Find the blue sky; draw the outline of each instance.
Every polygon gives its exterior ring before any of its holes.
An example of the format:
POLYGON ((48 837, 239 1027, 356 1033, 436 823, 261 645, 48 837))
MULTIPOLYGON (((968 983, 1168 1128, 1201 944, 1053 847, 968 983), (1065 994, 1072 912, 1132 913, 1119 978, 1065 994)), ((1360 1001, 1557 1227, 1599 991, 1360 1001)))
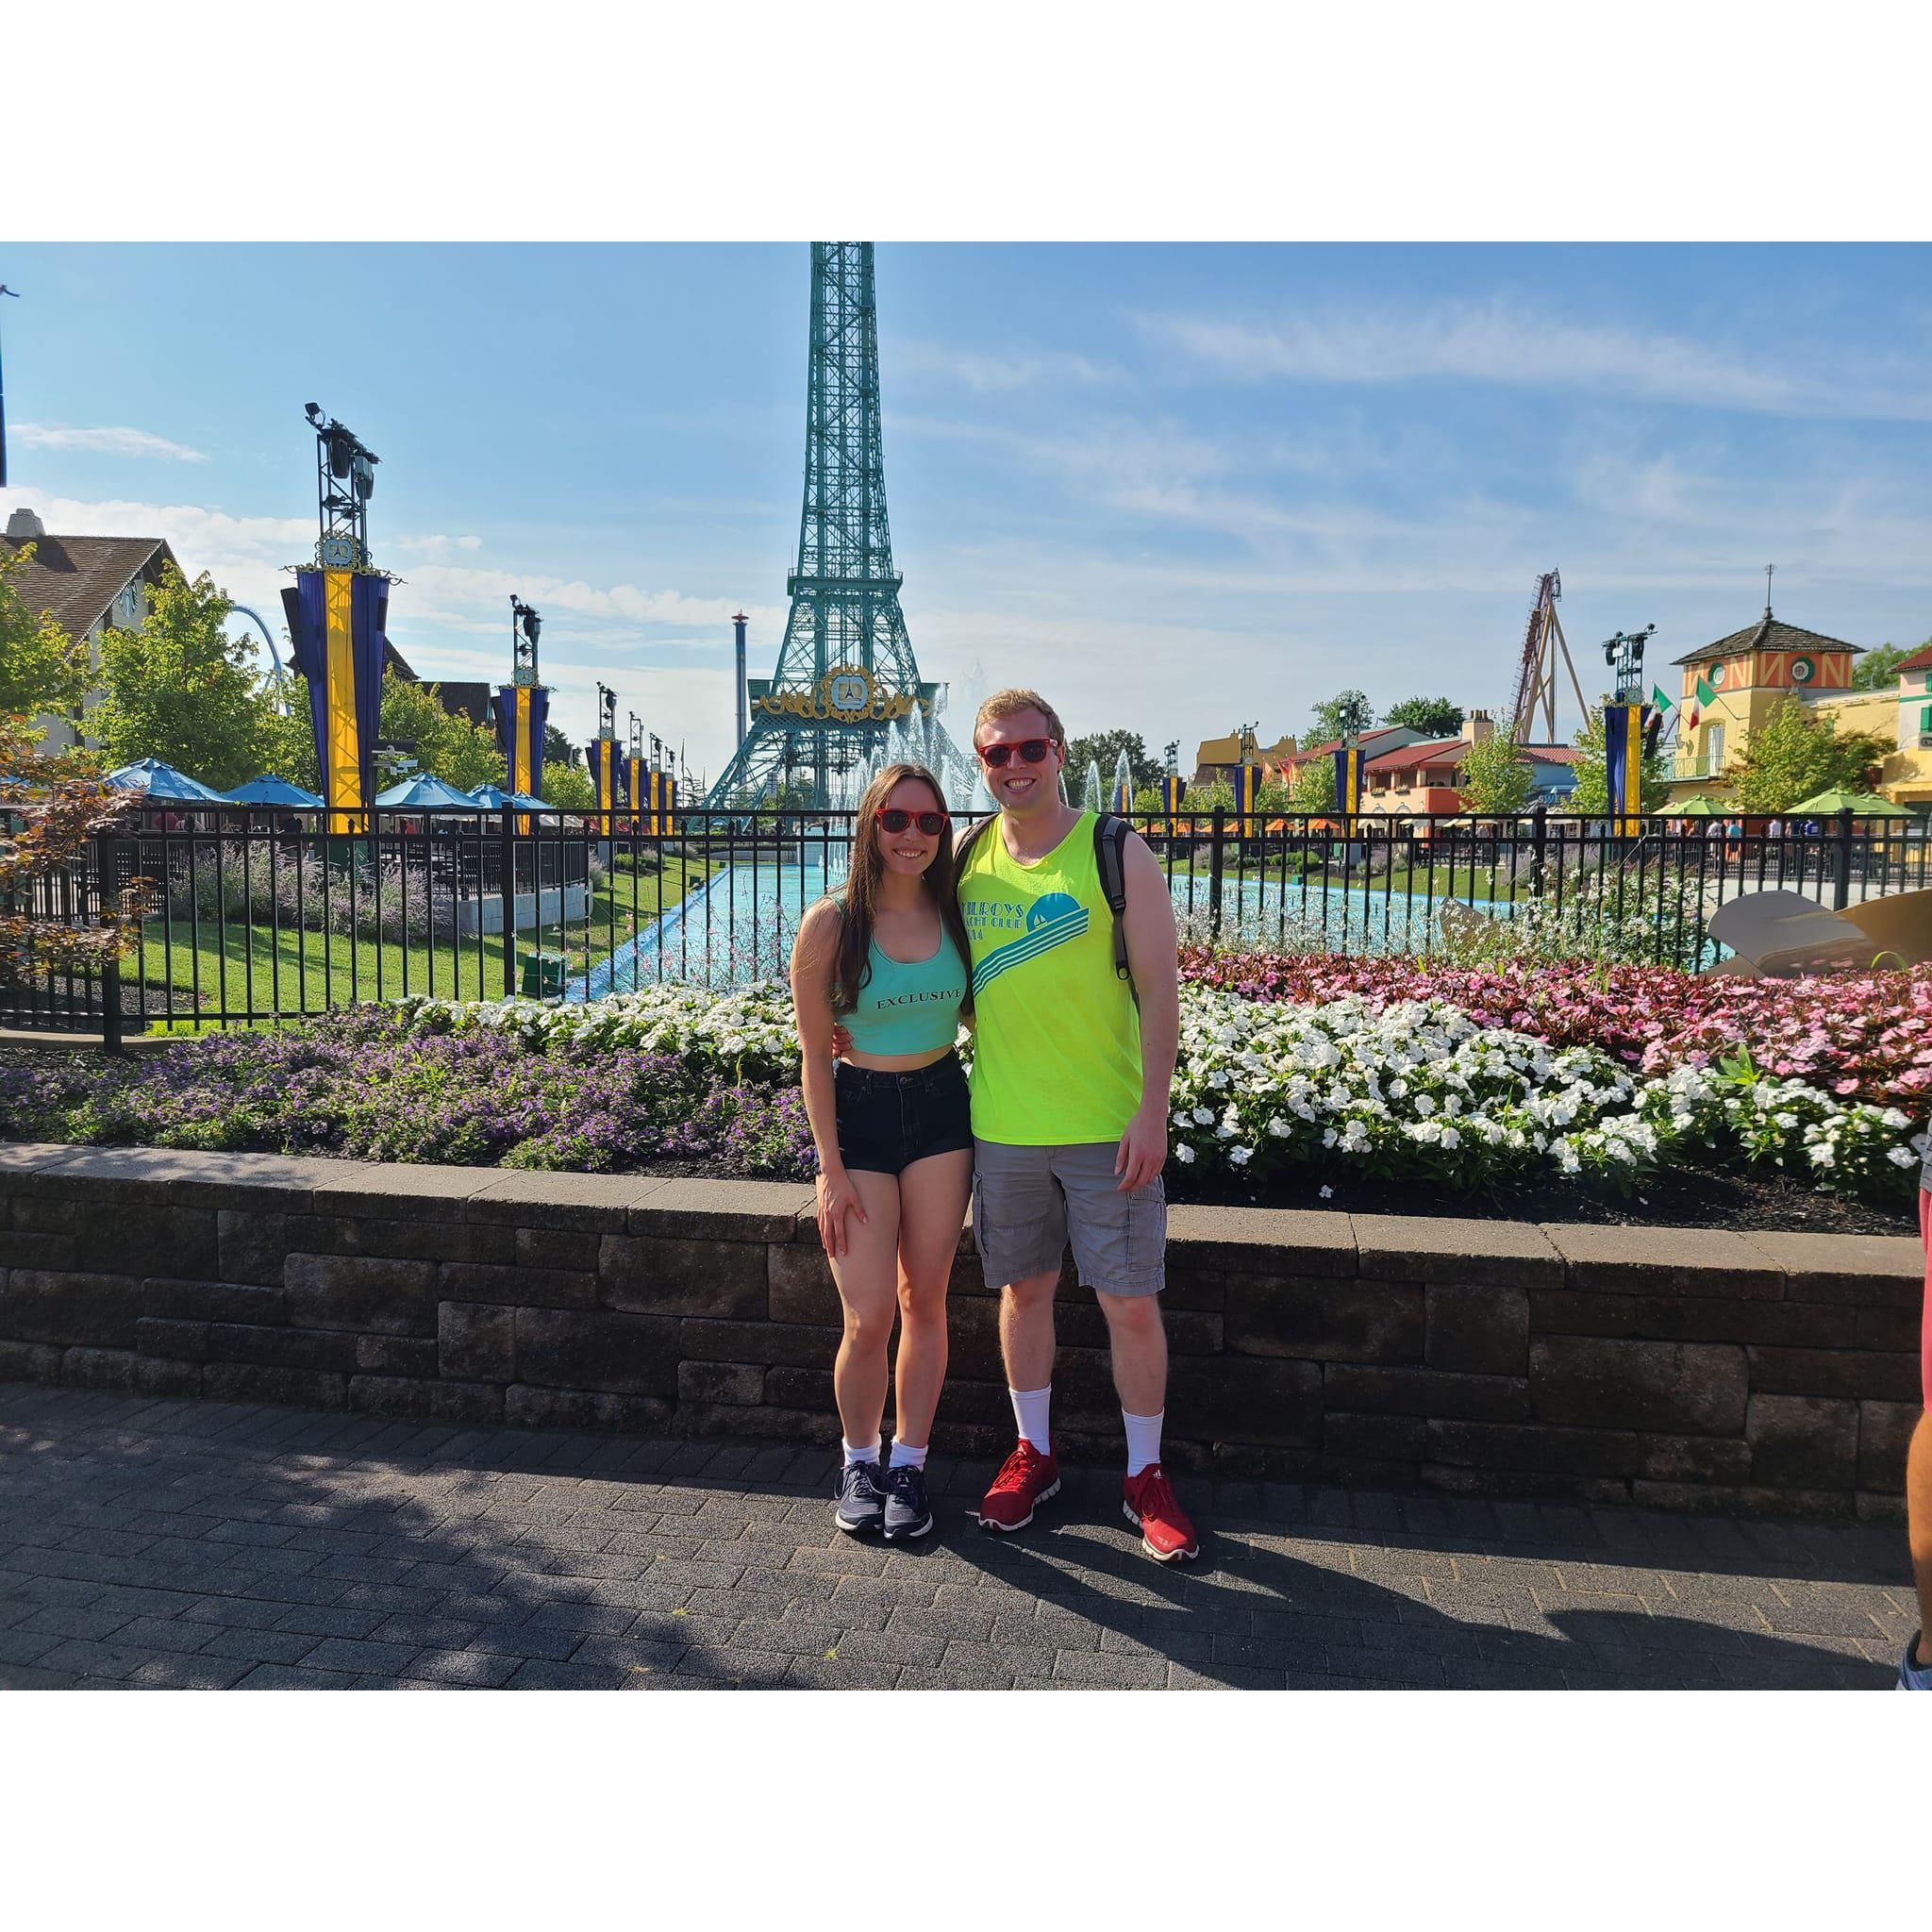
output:
MULTIPOLYGON (((956 693, 1024 679, 1049 691, 1074 730, 1124 724, 1184 748, 1243 719, 1299 732, 1313 700, 1358 684, 1381 706, 1421 691, 1501 709, 1537 574, 1562 568, 1565 626, 1591 692, 1599 639, 1656 621, 1657 663, 1752 620, 1772 560, 1780 616, 1866 645, 1932 636, 1932 251, 1923 246, 878 245, 887 475, 907 621, 924 670, 956 693)), ((808 266, 803 246, 36 246, 0 248, 8 407, 13 482, 0 508, 29 504, 63 532, 155 533, 278 626, 280 567, 306 556, 315 534, 308 399, 346 420, 381 456, 371 547, 398 575, 391 634, 425 675, 503 676, 511 591, 539 606, 555 717, 580 739, 593 726, 595 678, 714 773, 730 745, 730 611, 751 612, 754 672, 774 659, 800 504, 808 266)))

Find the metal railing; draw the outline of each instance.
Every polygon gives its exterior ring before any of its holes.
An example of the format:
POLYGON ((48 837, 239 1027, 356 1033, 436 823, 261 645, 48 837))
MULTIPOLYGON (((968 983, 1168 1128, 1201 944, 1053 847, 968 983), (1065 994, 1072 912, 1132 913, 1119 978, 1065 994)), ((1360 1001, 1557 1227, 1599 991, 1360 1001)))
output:
MULTIPOLYGON (((0 990, 0 1025, 95 1030, 112 1043, 124 1028, 253 1025, 407 995, 488 1000, 523 992, 575 1001, 665 981, 724 986, 781 975, 805 908, 845 875, 852 813, 682 812, 670 831, 592 815, 493 813, 424 821, 419 813, 375 813, 375 830, 354 838, 239 808, 203 811, 165 828, 154 821, 98 839, 85 863, 38 879, 6 909, 82 924, 131 884, 142 911, 138 943, 118 968, 95 976, 39 973, 0 990)), ((1799 891, 1829 907, 1932 885, 1932 848, 1921 821, 1837 818, 1772 830, 1767 821, 1646 818, 1628 830, 1541 809, 1512 818, 1257 815, 1129 813, 1159 859, 1185 935, 1224 944, 1345 955, 1484 951, 1491 921, 1507 947, 1537 937, 1545 952, 1587 951, 1614 929, 1609 955, 1697 968, 1716 958, 1707 921, 1725 900, 1769 887, 1799 891)))

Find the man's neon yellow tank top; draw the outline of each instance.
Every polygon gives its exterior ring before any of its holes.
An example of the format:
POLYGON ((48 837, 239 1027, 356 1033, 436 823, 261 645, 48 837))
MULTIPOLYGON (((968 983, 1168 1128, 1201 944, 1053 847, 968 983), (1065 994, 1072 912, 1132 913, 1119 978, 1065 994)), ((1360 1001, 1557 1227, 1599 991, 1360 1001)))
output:
POLYGON ((997 820, 974 839, 958 883, 958 899, 971 945, 975 1024, 971 1080, 972 1131, 983 1141, 1017 1145, 1065 1145, 1117 1141, 1141 1103, 1141 1074, 1139 1018, 1129 985, 1114 971, 1111 914, 1100 884, 1093 845, 1095 815, 1083 812, 1058 845, 1040 860, 1024 865, 1008 856, 997 820))

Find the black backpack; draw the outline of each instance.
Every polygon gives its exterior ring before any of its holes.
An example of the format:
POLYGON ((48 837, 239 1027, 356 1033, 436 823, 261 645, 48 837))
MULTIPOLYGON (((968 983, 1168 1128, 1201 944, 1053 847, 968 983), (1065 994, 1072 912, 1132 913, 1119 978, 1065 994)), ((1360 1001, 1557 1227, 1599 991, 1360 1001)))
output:
MULTIPOLYGON (((1092 839, 1099 882, 1112 917, 1113 959, 1117 976, 1126 982, 1138 1007, 1138 992, 1133 984, 1126 945, 1124 918, 1125 909, 1124 859, 1125 841, 1132 828, 1124 819, 1106 812, 1096 813, 1092 839)), ((962 874, 973 845, 996 821, 996 815, 974 822, 955 841, 955 877, 962 874)))

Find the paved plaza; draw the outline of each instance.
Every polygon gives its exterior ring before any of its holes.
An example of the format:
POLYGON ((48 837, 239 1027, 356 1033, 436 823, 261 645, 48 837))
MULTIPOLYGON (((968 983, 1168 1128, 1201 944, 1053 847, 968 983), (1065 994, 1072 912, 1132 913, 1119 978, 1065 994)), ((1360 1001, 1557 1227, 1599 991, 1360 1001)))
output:
POLYGON ((830 1524, 824 1451, 439 1426, 255 1406, 152 1400, 0 1384, 0 1688, 1884 1688, 1914 1622, 1901 1526, 1777 1524, 1515 1502, 1439 1501, 1294 1486, 1185 1484, 1205 1530, 1202 1560, 1179 1574, 1146 1559, 1120 1518, 1116 1473, 1077 1474, 1029 1531, 994 1541, 964 1517, 987 1470, 934 1464, 941 1527, 921 1544, 891 1549, 842 1538, 830 1524))

